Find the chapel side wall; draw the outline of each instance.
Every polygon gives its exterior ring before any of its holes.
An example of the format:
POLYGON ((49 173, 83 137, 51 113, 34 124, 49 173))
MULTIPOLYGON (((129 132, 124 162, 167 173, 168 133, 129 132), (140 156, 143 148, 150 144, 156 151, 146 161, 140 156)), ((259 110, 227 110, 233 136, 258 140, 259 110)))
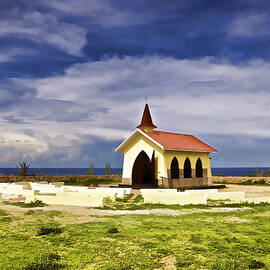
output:
POLYGON ((179 166, 179 170, 180 180, 174 180, 174 187, 177 188, 183 187, 202 186, 210 185, 212 184, 211 177, 212 176, 211 171, 210 161, 209 157, 209 153, 199 152, 194 152, 174 151, 166 151, 164 155, 165 159, 165 163, 166 177, 170 179, 170 168, 172 159, 175 157, 177 158, 179 166), (187 157, 190 159, 192 172, 192 178, 184 179, 183 177, 184 164, 185 160, 187 157), (196 162, 198 158, 200 158, 202 162, 203 172, 203 178, 196 178, 196 162))
POLYGON ((139 133, 134 139, 124 150, 123 174, 122 175, 122 184, 132 185, 132 171, 134 163, 137 157, 141 151, 144 151, 148 156, 151 161, 153 150, 155 150, 155 178, 157 179, 166 174, 165 168, 165 164, 163 154, 163 150, 161 149, 148 139, 143 136, 139 133))

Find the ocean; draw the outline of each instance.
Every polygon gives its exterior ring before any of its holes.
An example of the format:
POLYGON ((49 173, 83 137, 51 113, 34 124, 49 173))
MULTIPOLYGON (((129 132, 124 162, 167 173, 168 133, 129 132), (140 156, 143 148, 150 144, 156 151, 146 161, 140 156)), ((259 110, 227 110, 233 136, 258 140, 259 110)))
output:
MULTIPOLYGON (((47 175, 51 176, 58 175, 63 175, 67 176, 72 175, 86 175, 87 168, 29 168, 28 173, 28 174, 43 175, 47 175)), ((241 176, 245 175, 254 174, 256 173, 256 167, 240 167, 238 168, 235 167, 231 168, 212 168, 212 174, 214 175, 225 176, 241 176)), ((10 174, 17 175, 18 173, 18 169, 16 168, 0 168, 0 173, 4 175, 12 175, 10 174)), ((95 175, 104 175, 105 173, 105 168, 95 168, 94 176, 95 175)), ((112 168, 111 171, 112 174, 119 174, 122 172, 122 168, 112 168)), ((259 171, 268 169, 264 167, 261 167, 259 171)))

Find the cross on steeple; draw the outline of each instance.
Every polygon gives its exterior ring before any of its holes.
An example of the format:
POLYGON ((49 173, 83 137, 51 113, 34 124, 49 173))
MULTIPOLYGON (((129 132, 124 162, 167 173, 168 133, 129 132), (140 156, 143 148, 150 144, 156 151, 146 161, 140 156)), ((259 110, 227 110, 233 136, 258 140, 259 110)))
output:
POLYGON ((147 104, 148 98, 148 97, 143 98, 145 99, 145 104, 147 104))

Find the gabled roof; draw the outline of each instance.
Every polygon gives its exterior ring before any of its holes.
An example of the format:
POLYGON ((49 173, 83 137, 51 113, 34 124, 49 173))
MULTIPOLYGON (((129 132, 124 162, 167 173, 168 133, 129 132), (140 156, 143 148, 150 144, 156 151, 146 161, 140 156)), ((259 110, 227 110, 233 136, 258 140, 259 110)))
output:
POLYGON ((158 146, 163 150, 180 151, 203 152, 217 152, 215 149, 211 147, 192 135, 175 133, 161 131, 157 131, 147 132, 140 129, 137 129, 134 133, 115 149, 121 153, 121 149, 129 142, 133 140, 131 139, 138 133, 142 134, 143 136, 147 138, 158 146))
POLYGON ((155 131, 149 132, 143 131, 143 133, 144 133, 156 142, 163 146, 165 151, 166 150, 186 151, 211 152, 217 152, 217 150, 216 150, 192 135, 175 133, 169 132, 159 131, 155 131))
POLYGON ((158 128, 153 124, 152 120, 148 104, 146 102, 142 118, 140 125, 137 126, 137 128, 152 128, 150 129, 158 128))

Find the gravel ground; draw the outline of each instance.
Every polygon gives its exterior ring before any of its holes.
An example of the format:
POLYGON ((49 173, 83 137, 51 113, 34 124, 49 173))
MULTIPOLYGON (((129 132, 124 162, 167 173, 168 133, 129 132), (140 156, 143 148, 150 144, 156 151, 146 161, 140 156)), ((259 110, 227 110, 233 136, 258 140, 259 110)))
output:
POLYGON ((223 192, 227 192, 240 191, 244 191, 247 198, 248 197, 257 197, 266 196, 270 196, 270 186, 254 186, 236 185, 225 185, 228 187, 219 191, 223 192))

